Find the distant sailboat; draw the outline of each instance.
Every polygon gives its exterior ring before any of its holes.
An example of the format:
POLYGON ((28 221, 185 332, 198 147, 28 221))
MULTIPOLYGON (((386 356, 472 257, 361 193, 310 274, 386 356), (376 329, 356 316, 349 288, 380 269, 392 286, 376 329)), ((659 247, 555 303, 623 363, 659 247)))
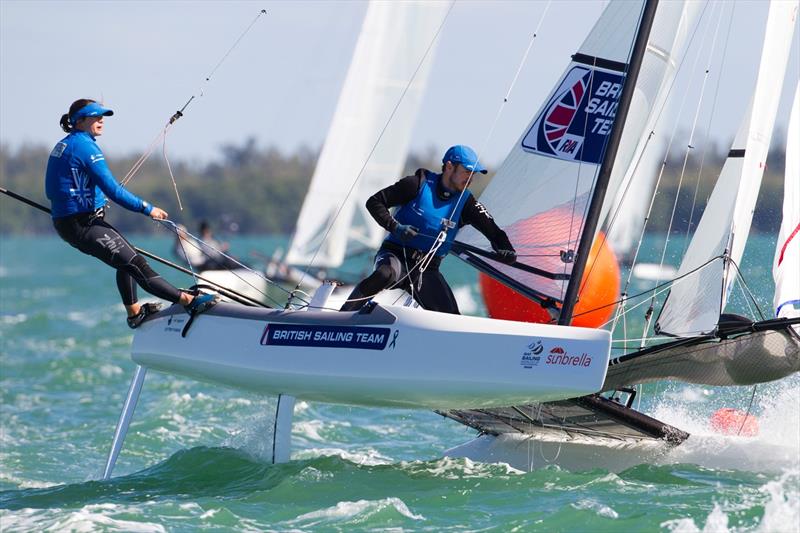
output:
MULTIPOLYGON (((448 3, 419 1, 397 2, 369 2, 363 25, 331 125, 305 198, 285 260, 294 281, 310 282, 302 269, 314 271, 340 267, 347 256, 356 252, 377 250, 385 236, 383 229, 376 224, 365 208, 366 199, 375 192, 401 178, 411 138, 437 44, 435 37, 449 7, 448 3)), ((310 281, 312 289, 319 285, 319 281, 310 281)))

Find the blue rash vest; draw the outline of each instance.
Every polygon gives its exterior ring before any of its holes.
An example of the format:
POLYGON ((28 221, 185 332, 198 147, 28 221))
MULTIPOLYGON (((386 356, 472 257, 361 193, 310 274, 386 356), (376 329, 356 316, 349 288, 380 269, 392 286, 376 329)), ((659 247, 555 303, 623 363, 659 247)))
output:
POLYGON ((441 179, 441 175, 426 170, 425 180, 421 182, 416 198, 402 206, 395 214, 395 218, 399 224, 404 224, 416 227, 419 231, 418 235, 411 240, 403 241, 391 234, 385 240, 398 245, 425 251, 430 250, 443 227, 444 218, 452 221, 447 232, 445 241, 436 252, 436 256, 446 256, 459 229, 459 223, 464 206, 471 195, 470 190, 465 190, 463 194, 454 193, 447 199, 441 199, 437 193, 437 188, 441 179))
POLYGON ((127 190, 117 182, 107 165, 102 152, 91 135, 84 131, 74 131, 57 143, 51 152, 48 162, 45 179, 46 196, 51 200, 52 218, 59 218, 81 213, 95 212, 106 204, 106 197, 129 210, 149 215, 152 210, 152 206, 127 190))

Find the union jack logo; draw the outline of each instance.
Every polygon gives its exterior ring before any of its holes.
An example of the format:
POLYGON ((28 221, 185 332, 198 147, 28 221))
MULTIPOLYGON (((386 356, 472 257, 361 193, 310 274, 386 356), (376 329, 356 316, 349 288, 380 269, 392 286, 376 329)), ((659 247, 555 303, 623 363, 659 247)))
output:
POLYGON ((560 141, 566 133, 571 123, 577 112, 589 81, 590 72, 587 72, 584 76, 579 79, 554 102, 548 111, 543 121, 544 134, 552 150, 556 149, 560 141))
POLYGON ((81 172, 76 168, 71 168, 73 184, 75 186, 69 190, 71 196, 77 200, 78 204, 82 207, 93 207, 93 192, 89 186, 89 180, 87 175, 81 172))
POLYGON ((545 156, 568 160, 599 164, 605 149, 609 126, 613 121, 617 92, 609 89, 621 87, 623 80, 622 73, 594 69, 574 64, 564 75, 523 138, 521 144, 523 149, 545 156))

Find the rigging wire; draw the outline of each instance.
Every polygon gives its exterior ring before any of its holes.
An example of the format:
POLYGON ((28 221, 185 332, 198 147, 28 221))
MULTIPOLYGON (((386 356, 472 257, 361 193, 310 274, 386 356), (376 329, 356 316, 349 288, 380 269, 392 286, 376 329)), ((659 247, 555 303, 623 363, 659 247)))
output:
POLYGON ((742 420, 741 426, 737 432, 737 436, 741 435, 742 430, 743 431, 744 427, 750 416, 751 411, 752 407, 755 397, 757 390, 758 386, 757 384, 753 386, 752 391, 746 411, 745 416, 742 420))
MULTIPOLYGON (((678 126, 675 122, 656 183, 654 185, 648 208, 642 226, 632 262, 632 266, 636 264, 643 241, 646 228, 652 211, 657 190, 666 165, 666 161, 676 134, 678 126)), ((662 102, 661 107, 657 113, 654 125, 660 121, 666 108, 669 98, 676 86, 677 75, 683 68, 688 55, 684 52, 675 70, 675 74, 662 102)), ((649 144, 655 134, 655 125, 648 136, 644 147, 640 153, 633 172, 625 187, 618 207, 622 206, 628 195, 632 182, 649 144)), ((701 25, 701 21, 705 14, 708 4, 704 4, 690 37, 683 50, 690 50, 701 25)), ((625 303, 623 298, 622 305, 617 310, 617 316, 622 316, 624 334, 627 338, 627 320, 624 308, 625 303)), ((626 295, 632 278, 633 268, 631 268, 622 291, 623 297, 626 295)), ((607 230, 606 235, 611 234, 618 215, 619 209, 613 216, 607 230)), ((686 101, 687 87, 678 116, 682 114, 683 107, 686 101)), ((611 328, 613 332, 616 328, 616 320, 611 328)), ((692 69, 694 71, 697 65, 697 58, 692 69)))
MULTIPOLYGON (((708 150, 708 144, 706 144, 702 152, 695 185, 689 217, 689 221, 684 239, 684 248, 681 256, 685 255, 690 241, 689 237, 695 213, 696 202, 703 170, 708 150)), ((711 125, 715 116, 717 107, 717 103, 722 77, 718 75, 714 93, 711 109, 705 131, 705 139, 708 140, 710 136, 711 125)), ((725 45, 722 52, 721 67, 725 64, 728 48, 727 44, 730 40, 730 34, 736 7, 736 3, 734 1, 729 21, 725 41, 725 45)))
MULTIPOLYGON (((668 288, 677 282, 707 267, 717 260, 723 259, 723 254, 710 258, 710 259, 692 270, 685 273, 670 280, 660 283, 637 294, 625 296, 625 299, 630 300, 646 295, 652 291, 657 295, 664 291, 660 289, 668 288)), ((612 306, 616 305, 623 301, 623 298, 582 312, 574 315, 575 317, 587 314, 612 306)), ((647 302, 645 301, 626 311, 629 312, 647 302)), ((608 321, 599 327, 603 327, 611 322, 615 319, 613 318, 608 321)))
POLYGON ((211 71, 205 78, 198 90, 199 96, 193 94, 183 106, 180 110, 176 111, 170 118, 167 123, 160 131, 121 181, 121 185, 125 186, 129 182, 131 181, 144 164, 158 144, 162 142, 164 158, 166 162, 176 195, 179 207, 183 210, 175 179, 167 156, 166 147, 166 136, 169 130, 176 121, 183 116, 186 109, 196 98, 204 95, 203 89, 209 82, 218 69, 252 28, 261 16, 267 13, 265 9, 261 9, 250 23, 239 36, 233 44, 216 64, 211 71))
MULTIPOLYGON (((223 257, 234 263, 240 268, 254 274, 265 281, 269 284, 288 294, 292 293, 260 272, 248 266, 210 244, 204 241, 199 237, 184 229, 178 228, 178 225, 169 220, 158 220, 161 226, 174 233, 178 238, 179 245, 183 251, 195 282, 197 283, 197 276, 191 263, 188 259, 188 255, 184 246, 184 242, 195 249, 201 251, 204 255, 207 249, 212 251, 216 255, 223 257), (183 235, 192 239, 185 241, 179 237, 183 235)), ((283 304, 275 299, 238 273, 233 269, 226 269, 235 277, 267 299, 277 306, 282 306, 283 304)), ((301 299, 302 303, 309 303, 301 299)))
POLYGON ((722 19, 722 9, 720 9, 720 15, 712 38, 702 82, 693 120, 680 174, 670 217, 665 237, 665 242, 660 261, 659 266, 663 267, 669 242, 679 198, 690 154, 694 148, 694 138, 701 109, 703 108, 706 86, 711 69, 711 65, 717 42, 717 38, 722 19))
MULTIPOLYGON (((503 100, 499 107, 483 145, 484 149, 489 142, 505 106, 510 99, 511 94, 531 50, 552 0, 548 0, 546 5, 526 50, 503 100)), ((419 269, 419 276, 418 280, 421 285, 422 275, 433 260, 436 252, 445 241, 447 228, 436 236, 431 248, 411 269, 406 265, 407 274, 395 283, 390 289, 396 287, 407 278, 409 278, 414 270, 419 269)), ((391 121, 400 103, 399 101, 369 154, 365 163, 347 194, 346 198, 350 196, 368 161, 381 139, 386 128, 391 121)), ((430 49, 441 31, 455 4, 454 0, 449 9, 414 74, 409 82, 410 84, 427 56, 430 49)), ((346 300, 347 302, 369 300, 379 293, 363 297, 346 300)), ((321 246, 321 242, 311 259, 312 264, 321 246)), ((333 225, 331 224, 322 239, 323 243, 333 225)), ((468 187, 475 172, 471 172, 467 181, 468 187)), ((460 192, 459 202, 467 190, 460 192)), ((341 207, 334 217, 334 221, 338 217, 341 207)), ((455 214, 455 206, 450 215, 450 218, 455 214)), ((408 89, 407 84, 400 101, 408 89)), ((480 163, 480 154, 478 160, 480 163)))
MULTIPOLYGON (((650 200, 644 221, 636 247, 633 258, 633 264, 636 264, 643 244, 645 232, 649 223, 655 203, 655 198, 659 189, 666 168, 668 157, 677 134, 678 126, 676 122, 671 133, 669 141, 667 145, 655 185, 650 200)), ((650 327, 652 317, 653 305, 655 302, 655 294, 653 294, 653 298, 649 309, 645 315, 644 331, 642 337, 646 336, 646 332, 650 327)), ((688 97, 691 91, 691 87, 687 85, 683 95, 677 116, 682 116, 684 108, 688 101, 688 97)), ((633 269, 630 270, 622 293, 626 294, 632 279, 633 269)), ((693 41, 701 24, 699 21, 686 48, 690 48, 693 41)), ((700 57, 699 53, 697 54, 690 72, 696 72, 700 57)), ((705 42, 706 33, 703 31, 700 46, 701 50, 705 42)), ((705 14, 705 7, 701 17, 705 14)), ((683 66, 683 59, 680 65, 683 66)), ((713 17, 712 13, 709 18, 713 17)))
MULTIPOLYGON (((225 287, 211 280, 206 279, 190 270, 170 261, 138 247, 134 246, 134 250, 138 253, 146 257, 185 274, 192 275, 195 279, 199 279, 219 289, 226 291, 236 298, 238 301, 247 305, 257 305, 264 306, 263 302, 259 302, 247 296, 225 287)), ((31 207, 48 214, 52 214, 50 209, 28 198, 0 186, 0 193, 4 194, 31 207)))

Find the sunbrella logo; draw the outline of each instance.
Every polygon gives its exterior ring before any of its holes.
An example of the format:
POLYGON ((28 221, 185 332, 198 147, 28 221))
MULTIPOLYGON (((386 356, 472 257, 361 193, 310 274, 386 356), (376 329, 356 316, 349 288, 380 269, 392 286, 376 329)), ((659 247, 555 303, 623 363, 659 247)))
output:
POLYGON ((546 365, 575 366, 590 367, 592 359, 590 355, 586 353, 582 353, 580 356, 574 355, 569 355, 563 347, 555 347, 550 350, 545 362, 546 365))

